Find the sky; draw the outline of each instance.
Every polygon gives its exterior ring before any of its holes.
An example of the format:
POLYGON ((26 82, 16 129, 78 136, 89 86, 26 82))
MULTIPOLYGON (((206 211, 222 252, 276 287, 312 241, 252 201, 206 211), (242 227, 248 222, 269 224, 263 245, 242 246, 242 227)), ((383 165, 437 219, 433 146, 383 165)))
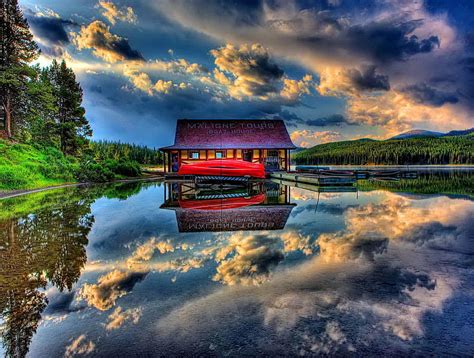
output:
POLYGON ((212 0, 20 0, 20 4, 42 53, 37 62, 45 67, 54 59, 64 59, 75 72, 84 92, 83 104, 94 132, 93 139, 117 140, 156 147, 173 144, 176 119, 181 118, 225 119, 229 118, 284 119, 295 145, 306 147, 326 142, 364 138, 385 139, 411 129, 446 131, 474 127, 474 2, 467 0, 452 1, 430 0, 323 0, 307 1, 285 0, 236 1, 212 0))

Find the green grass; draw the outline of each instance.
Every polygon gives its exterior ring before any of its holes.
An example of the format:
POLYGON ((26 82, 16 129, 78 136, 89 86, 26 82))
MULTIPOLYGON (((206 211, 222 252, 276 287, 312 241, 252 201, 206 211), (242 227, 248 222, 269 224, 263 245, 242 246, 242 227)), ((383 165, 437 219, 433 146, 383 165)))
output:
POLYGON ((76 159, 64 156, 60 151, 54 148, 38 148, 31 145, 14 143, 0 140, 0 190, 30 189, 75 182, 75 174, 79 165, 76 159))

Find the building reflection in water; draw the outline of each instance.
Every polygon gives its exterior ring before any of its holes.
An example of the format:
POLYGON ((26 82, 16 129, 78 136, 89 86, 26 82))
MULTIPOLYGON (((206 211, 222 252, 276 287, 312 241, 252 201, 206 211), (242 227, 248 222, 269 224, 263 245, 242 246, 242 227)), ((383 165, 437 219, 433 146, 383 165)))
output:
POLYGON ((220 186, 214 185, 198 186, 193 183, 175 182, 167 182, 165 186, 165 201, 161 208, 175 211, 179 232, 209 232, 251 230, 280 230, 284 228, 290 214, 296 204, 292 204, 290 198, 290 187, 281 185, 271 182, 256 182, 241 186, 220 186))

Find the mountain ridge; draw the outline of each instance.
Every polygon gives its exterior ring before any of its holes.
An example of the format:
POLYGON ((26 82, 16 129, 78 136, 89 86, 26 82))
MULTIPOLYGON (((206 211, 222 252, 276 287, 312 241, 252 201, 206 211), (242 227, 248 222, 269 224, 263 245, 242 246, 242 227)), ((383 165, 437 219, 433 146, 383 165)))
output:
POLYGON ((448 132, 436 137, 426 136, 398 139, 376 140, 358 140, 324 143, 292 154, 292 159, 296 165, 309 165, 319 164, 334 165, 340 164, 347 165, 365 165, 382 164, 386 165, 437 164, 474 164, 474 130, 463 130, 465 131, 448 132))
POLYGON ((388 139, 388 140, 403 139, 419 137, 436 137, 453 136, 457 136, 469 134, 474 132, 474 127, 469 129, 461 130, 453 130, 446 133, 426 130, 420 129, 416 129, 401 133, 388 139))

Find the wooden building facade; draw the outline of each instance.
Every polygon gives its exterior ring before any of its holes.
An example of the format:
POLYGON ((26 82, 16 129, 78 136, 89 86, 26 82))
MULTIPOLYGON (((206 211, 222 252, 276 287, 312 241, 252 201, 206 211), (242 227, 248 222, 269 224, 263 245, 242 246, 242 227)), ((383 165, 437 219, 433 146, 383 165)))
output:
POLYGON ((217 159, 233 159, 263 163, 267 171, 289 170, 290 161, 290 150, 296 148, 292 142, 283 120, 197 120, 179 119, 177 123, 174 145, 161 148, 165 155, 165 172, 177 172, 181 164, 196 161, 201 161, 217 159))

